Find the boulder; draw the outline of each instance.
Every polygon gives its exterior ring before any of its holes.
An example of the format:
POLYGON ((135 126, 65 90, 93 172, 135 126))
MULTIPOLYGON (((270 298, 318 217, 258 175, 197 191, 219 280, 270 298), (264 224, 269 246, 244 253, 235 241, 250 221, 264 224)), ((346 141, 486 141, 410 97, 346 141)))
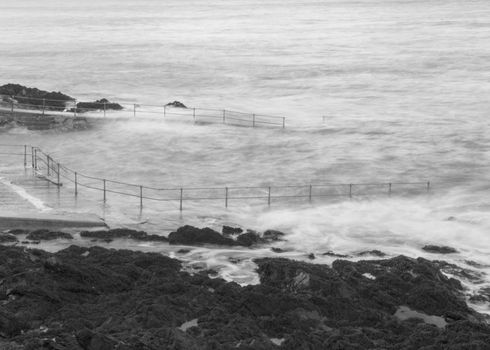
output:
POLYGON ((429 245, 425 245, 427 246, 422 247, 423 250, 431 253, 442 254, 446 254, 457 253, 458 251, 454 248, 446 246, 429 245))
POLYGON ((232 246, 237 245, 237 242, 232 239, 225 237, 219 233, 209 228, 204 228, 202 229, 187 225, 182 227, 181 227, 175 232, 171 232, 168 236, 168 240, 170 244, 193 245, 213 244, 220 245, 232 246))
POLYGON ((237 227, 232 227, 224 225, 223 224, 222 230, 222 234, 225 235, 230 235, 239 234, 243 232, 243 231, 241 228, 237 227))
POLYGON ((178 101, 172 101, 174 102, 170 102, 165 105, 166 106, 168 106, 178 108, 187 108, 184 104, 178 101))
POLYGON ((76 111, 80 113, 81 113, 93 110, 121 110, 124 108, 120 104, 112 102, 104 98, 100 99, 93 102, 78 102, 76 106, 76 111))
POLYGON ((16 236, 11 234, 7 234, 3 233, 5 234, 0 234, 0 243, 7 243, 18 242, 18 240, 16 236))

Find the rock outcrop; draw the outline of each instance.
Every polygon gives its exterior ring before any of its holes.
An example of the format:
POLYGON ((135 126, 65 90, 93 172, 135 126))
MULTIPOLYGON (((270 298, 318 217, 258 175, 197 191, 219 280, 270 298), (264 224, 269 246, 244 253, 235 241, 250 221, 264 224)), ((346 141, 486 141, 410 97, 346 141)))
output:
POLYGON ((487 349, 490 342, 490 328, 481 315, 470 309, 461 296, 461 283, 444 276, 434 264, 424 259, 411 259, 401 256, 391 259, 355 262, 336 260, 331 267, 287 260, 267 258, 256 260, 261 284, 244 287, 199 273, 192 275, 182 271, 180 262, 159 254, 72 246, 55 254, 33 249, 0 246, 0 349, 17 349, 99 350, 104 349, 278 349, 355 349, 487 349))

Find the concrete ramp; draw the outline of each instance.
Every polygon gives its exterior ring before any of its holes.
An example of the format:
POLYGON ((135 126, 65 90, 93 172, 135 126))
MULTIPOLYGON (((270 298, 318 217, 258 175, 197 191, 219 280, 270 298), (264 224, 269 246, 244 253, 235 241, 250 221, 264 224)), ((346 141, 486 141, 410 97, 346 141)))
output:
MULTIPOLYGON (((33 177, 16 177, 17 181, 12 181, 4 176, 0 176, 0 230, 15 229, 35 229, 42 228, 51 229, 74 228, 82 228, 105 227, 105 222, 97 215, 65 211, 55 207, 49 206, 35 194, 39 193, 49 194, 54 189, 46 180, 35 179, 35 187, 31 182, 22 181, 22 179, 28 179, 33 177)), ((61 204, 68 202, 58 199, 61 204)))
POLYGON ((84 228, 107 227, 103 220, 94 215, 78 214, 65 214, 61 215, 55 214, 45 214, 32 212, 18 213, 2 213, 0 210, 0 230, 15 229, 52 229, 75 228, 84 228))

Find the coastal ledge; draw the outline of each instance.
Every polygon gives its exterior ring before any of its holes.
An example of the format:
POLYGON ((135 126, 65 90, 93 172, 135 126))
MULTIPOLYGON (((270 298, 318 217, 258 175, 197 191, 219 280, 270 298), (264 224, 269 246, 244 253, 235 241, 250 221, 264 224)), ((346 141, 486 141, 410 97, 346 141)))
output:
POLYGON ((490 327, 481 315, 469 308, 462 297, 462 287, 459 281, 444 276, 436 264, 421 258, 413 259, 402 256, 389 259, 353 262, 345 260, 336 260, 331 267, 275 258, 256 259, 261 284, 243 287, 219 278, 211 279, 204 273, 191 274, 182 271, 181 262, 159 254, 94 247, 86 248, 73 246, 55 253, 21 247, 0 245, 0 349, 104 350, 109 349, 275 349, 407 349, 441 349, 450 344, 452 349, 486 349, 490 343, 490 327))

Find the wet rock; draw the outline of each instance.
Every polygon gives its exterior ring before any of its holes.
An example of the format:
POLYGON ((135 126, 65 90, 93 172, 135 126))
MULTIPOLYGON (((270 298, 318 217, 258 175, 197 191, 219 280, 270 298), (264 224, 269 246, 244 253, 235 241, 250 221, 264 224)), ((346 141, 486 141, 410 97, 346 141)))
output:
POLYGON ((444 254, 458 253, 458 251, 454 248, 446 246, 427 245, 421 248, 423 249, 423 250, 431 253, 444 254))
POLYGON ((202 229, 187 225, 182 227, 181 227, 175 232, 171 232, 168 236, 168 240, 170 244, 195 245, 211 244, 231 246, 237 245, 236 241, 232 239, 224 237, 219 233, 209 228, 204 228, 202 229))
POLYGON ((434 264, 444 272, 451 275, 458 277, 460 279, 468 281, 474 283, 481 283, 484 281, 485 273, 480 271, 464 268, 460 266, 443 261, 433 261, 434 264))
POLYGON ((385 257, 386 255, 387 254, 378 250, 371 250, 369 251, 363 251, 358 253, 357 256, 370 256, 385 257))
POLYGON ((87 248, 72 246, 55 254, 20 247, 0 246, 0 349, 5 344, 18 344, 23 349, 85 350, 90 349, 276 349, 280 346, 289 349, 443 349, 485 349, 490 342, 490 329, 481 316, 467 306, 458 287, 440 271, 437 265, 425 259, 412 259, 401 256, 390 259, 353 262, 338 259, 330 266, 273 258, 256 259, 261 284, 243 287, 220 278, 210 279, 205 272, 190 274, 182 271, 182 263, 159 254, 95 247, 87 248), (377 279, 366 278, 364 274, 370 274, 377 279))
POLYGON ((277 247, 272 247, 271 250, 272 252, 277 253, 283 253, 287 251, 277 247))
POLYGON ((26 237, 26 239, 33 241, 49 240, 60 239, 73 239, 72 235, 68 233, 55 231, 51 231, 46 229, 41 229, 30 232, 26 237))
POLYGON ((93 102, 78 102, 76 106, 77 110, 77 112, 81 113, 93 110, 122 110, 123 108, 120 104, 112 102, 104 98, 100 99, 93 102))
POLYGON ((76 100, 74 98, 59 92, 50 92, 34 88, 30 88, 22 85, 9 83, 0 87, 0 95, 5 95, 12 96, 17 103, 34 106, 40 108, 44 105, 46 109, 54 109, 65 108, 68 103, 76 100))
POLYGON ((349 258, 350 256, 348 255, 338 254, 331 251, 329 251, 324 253, 321 255, 328 256, 329 256, 341 258, 349 258))
POLYGON ((263 239, 267 241, 278 241, 283 240, 283 239, 285 235, 283 232, 275 230, 266 230, 263 234, 263 239))
POLYGON ((262 242, 261 238, 256 233, 249 231, 243 234, 242 234, 237 237, 237 243, 240 245, 249 247, 255 244, 262 242))
POLYGON ((225 235, 230 235, 239 234, 243 232, 244 231, 240 228, 238 227, 232 227, 224 225, 222 228, 222 234, 225 235))
POLYGON ((80 233, 80 236, 86 238, 91 238, 104 241, 109 243, 115 239, 131 239, 139 241, 165 242, 169 240, 164 236, 152 234, 148 234, 145 232, 122 228, 117 229, 94 231, 84 231, 80 233))
POLYGON ((312 253, 311 253, 307 255, 308 259, 313 260, 316 258, 314 254, 312 253))
POLYGON ((178 108, 187 108, 184 104, 178 101, 175 101, 168 103, 164 106, 168 106, 178 108))
POLYGON ((9 243, 18 242, 18 240, 16 236, 11 234, 0 234, 0 243, 9 243))

